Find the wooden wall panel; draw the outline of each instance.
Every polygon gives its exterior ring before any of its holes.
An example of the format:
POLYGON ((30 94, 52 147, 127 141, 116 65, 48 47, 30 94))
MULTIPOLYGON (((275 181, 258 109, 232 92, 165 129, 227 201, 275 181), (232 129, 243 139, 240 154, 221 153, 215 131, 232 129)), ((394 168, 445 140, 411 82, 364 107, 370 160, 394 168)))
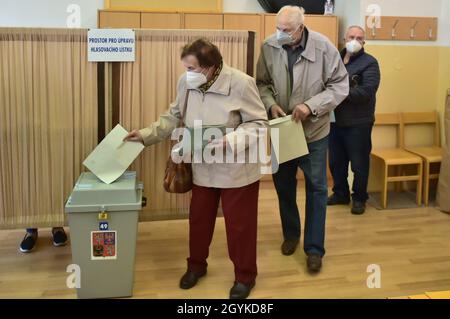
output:
POLYGON ((213 29, 211 30, 223 29, 223 14, 216 14, 186 13, 184 16, 184 28, 187 29, 213 29))
POLYGON ((141 16, 141 28, 158 29, 182 29, 182 15, 178 13, 149 13, 143 12, 141 16))
POLYGON ((141 26, 140 17, 141 19, 141 12, 124 12, 120 11, 116 12, 110 11, 100 11, 98 18, 98 26, 101 28, 140 28, 141 26))
MULTIPOLYGON (((99 10, 99 28, 138 28, 161 29, 205 29, 218 30, 222 29, 231 30, 246 30, 256 32, 255 49, 257 59, 259 55, 260 46, 263 40, 275 32, 276 28, 276 14, 267 14, 227 13, 223 14, 219 13, 204 13, 198 12, 174 13, 135 11, 127 11, 99 10)), ((306 15, 305 23, 311 29, 321 33, 328 37, 333 44, 338 45, 339 21, 337 16, 310 15, 306 15)))
POLYGON ((124 10, 150 11, 169 12, 201 12, 216 13, 222 12, 223 4, 223 0, 195 0, 191 1, 181 0, 167 0, 161 1, 151 0, 153 1, 145 0, 105 0, 105 9, 124 10))
POLYGON ((253 31, 257 32, 257 39, 259 40, 261 37, 262 26, 263 22, 262 20, 262 16, 257 14, 224 14, 224 29, 229 30, 244 30, 253 31))
POLYGON ((245 30, 252 31, 256 32, 255 39, 255 53, 256 57, 255 62, 259 55, 261 42, 262 42, 263 20, 263 16, 258 14, 224 14, 224 19, 223 28, 226 30, 245 30))
POLYGON ((314 31, 318 32, 328 37, 333 44, 338 45, 339 30, 338 25, 338 17, 334 16, 333 17, 327 16, 314 15, 310 15, 305 17, 305 23, 308 27, 314 31))
MULTIPOLYGON (((366 25, 367 40, 384 40, 407 41, 437 41, 438 23, 438 18, 430 17, 398 17, 382 16, 380 19, 379 29, 374 22, 374 28, 370 28, 366 25)), ((370 18, 366 17, 366 21, 370 18)))
POLYGON ((276 32, 276 15, 274 14, 267 14, 265 15, 264 16, 264 33, 263 37, 264 39, 268 37, 276 32))

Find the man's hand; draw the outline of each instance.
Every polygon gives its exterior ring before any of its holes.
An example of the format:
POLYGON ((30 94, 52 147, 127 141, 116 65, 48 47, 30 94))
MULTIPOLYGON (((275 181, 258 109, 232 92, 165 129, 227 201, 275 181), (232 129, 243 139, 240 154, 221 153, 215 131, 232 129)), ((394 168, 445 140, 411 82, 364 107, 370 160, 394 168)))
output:
POLYGON ((137 130, 132 130, 123 140, 124 142, 127 141, 135 142, 139 142, 143 143, 143 139, 141 133, 137 130))
POLYGON ((300 104, 296 106, 292 114, 292 117, 295 122, 304 121, 310 114, 311 116, 311 111, 309 107, 307 105, 303 104, 300 104))
POLYGON ((273 105, 272 107, 271 105, 270 111, 272 118, 275 119, 281 117, 285 117, 286 115, 286 114, 281 107, 277 105, 273 105))

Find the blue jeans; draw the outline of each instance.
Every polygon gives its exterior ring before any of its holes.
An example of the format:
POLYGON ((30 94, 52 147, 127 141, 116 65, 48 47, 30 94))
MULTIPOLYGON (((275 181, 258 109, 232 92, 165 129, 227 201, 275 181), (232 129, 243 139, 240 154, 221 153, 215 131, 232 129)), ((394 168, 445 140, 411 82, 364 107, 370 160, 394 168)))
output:
POLYGON ((285 240, 296 240, 300 238, 301 231, 300 218, 296 200, 297 192, 297 180, 296 175, 299 166, 304 173, 305 177, 306 194, 304 248, 305 254, 317 253, 323 256, 325 252, 324 246, 327 197, 327 186, 326 159, 328 144, 328 137, 308 144, 309 154, 279 165, 279 169, 273 176, 274 183, 278 196, 283 233, 285 240))
POLYGON ((354 178, 352 188, 353 193, 352 196, 353 200, 361 202, 366 202, 368 198, 367 188, 368 182, 370 162, 370 155, 372 148, 371 136, 373 125, 371 124, 354 127, 340 127, 332 123, 331 128, 329 144, 329 158, 330 168, 333 178, 334 183, 333 192, 339 199, 350 200, 350 194, 348 182, 348 167, 350 162, 354 178))

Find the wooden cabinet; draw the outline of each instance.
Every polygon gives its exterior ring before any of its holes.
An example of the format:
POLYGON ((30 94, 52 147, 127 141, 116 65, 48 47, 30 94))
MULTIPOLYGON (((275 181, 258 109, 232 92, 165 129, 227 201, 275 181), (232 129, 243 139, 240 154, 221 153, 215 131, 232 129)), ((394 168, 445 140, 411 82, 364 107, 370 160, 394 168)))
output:
POLYGON ((332 43, 338 46, 339 36, 339 32, 338 25, 339 21, 337 16, 310 15, 305 17, 305 25, 312 30, 320 33, 328 37, 332 43))
POLYGON ((187 29, 214 29, 212 30, 219 29, 223 29, 223 18, 224 20, 223 14, 208 14, 184 13, 184 28, 187 29))
MULTIPOLYGON (((272 34, 276 31, 276 14, 261 14, 257 13, 253 14, 243 13, 198 13, 184 12, 186 13, 172 12, 122 11, 104 10, 99 10, 98 26, 101 28, 139 28, 162 29, 180 29, 245 30, 256 32, 255 46, 256 58, 259 54, 260 46, 264 39, 272 34)), ((311 29, 326 35, 337 47, 338 43, 339 25, 338 27, 339 20, 337 16, 312 15, 306 15, 305 24, 311 29)))
MULTIPOLYGON (((310 29, 318 32, 328 37, 333 44, 338 45, 338 33, 339 35, 338 23, 339 21, 337 16, 311 15, 306 15, 305 20, 305 25, 310 29)), ((267 14, 263 16, 265 17, 264 26, 264 38, 265 38, 276 32, 276 14, 267 14)))
POLYGON ((152 0, 106 0, 104 1, 106 9, 120 10, 129 9, 145 11, 168 12, 191 12, 218 13, 222 12, 223 4, 222 0, 195 0, 191 1, 181 0, 166 0, 162 1, 152 0))
POLYGON ((223 30, 243 30, 252 31, 256 32, 255 39, 255 50, 256 56, 259 56, 260 46, 263 40, 262 36, 263 16, 258 14, 224 14, 224 25, 223 30))
POLYGON ((141 12, 133 12, 111 11, 99 11, 98 20, 98 24, 100 28, 141 28, 141 12))
POLYGON ((267 14, 265 15, 264 16, 264 30, 263 39, 267 38, 268 37, 276 32, 276 15, 271 14, 267 14))
POLYGON ((141 28, 156 29, 182 29, 182 15, 179 13, 153 13, 143 12, 141 15, 141 28))

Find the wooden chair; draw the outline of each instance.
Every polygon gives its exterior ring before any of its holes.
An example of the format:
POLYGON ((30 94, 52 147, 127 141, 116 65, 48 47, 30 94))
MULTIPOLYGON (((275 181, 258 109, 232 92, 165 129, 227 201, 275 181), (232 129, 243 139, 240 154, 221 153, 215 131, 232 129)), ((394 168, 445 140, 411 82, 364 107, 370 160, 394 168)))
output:
POLYGON ((402 113, 402 122, 404 126, 411 125, 429 124, 433 126, 434 130, 433 139, 433 145, 426 147, 409 147, 405 146, 406 150, 419 156, 423 159, 424 163, 423 190, 423 197, 425 205, 428 205, 429 201, 429 192, 430 180, 434 179, 435 180, 439 178, 439 173, 434 174, 430 174, 432 164, 442 162, 443 152, 440 142, 440 135, 439 116, 437 112, 426 112, 424 113, 402 113))
POLYGON ((421 205, 422 197, 423 166, 421 157, 415 154, 409 152, 403 149, 404 134, 404 130, 400 114, 398 113, 388 113, 384 114, 376 114, 375 126, 395 126, 397 135, 397 148, 375 149, 371 152, 372 157, 382 162, 383 166, 383 173, 381 199, 381 203, 384 210, 387 206, 388 183, 393 182, 398 182, 417 181, 416 201, 418 205, 421 205), (417 166, 417 174, 411 175, 405 175, 403 168, 407 165, 413 165, 417 166), (389 176, 389 167, 395 167, 397 168, 395 176, 389 176))

